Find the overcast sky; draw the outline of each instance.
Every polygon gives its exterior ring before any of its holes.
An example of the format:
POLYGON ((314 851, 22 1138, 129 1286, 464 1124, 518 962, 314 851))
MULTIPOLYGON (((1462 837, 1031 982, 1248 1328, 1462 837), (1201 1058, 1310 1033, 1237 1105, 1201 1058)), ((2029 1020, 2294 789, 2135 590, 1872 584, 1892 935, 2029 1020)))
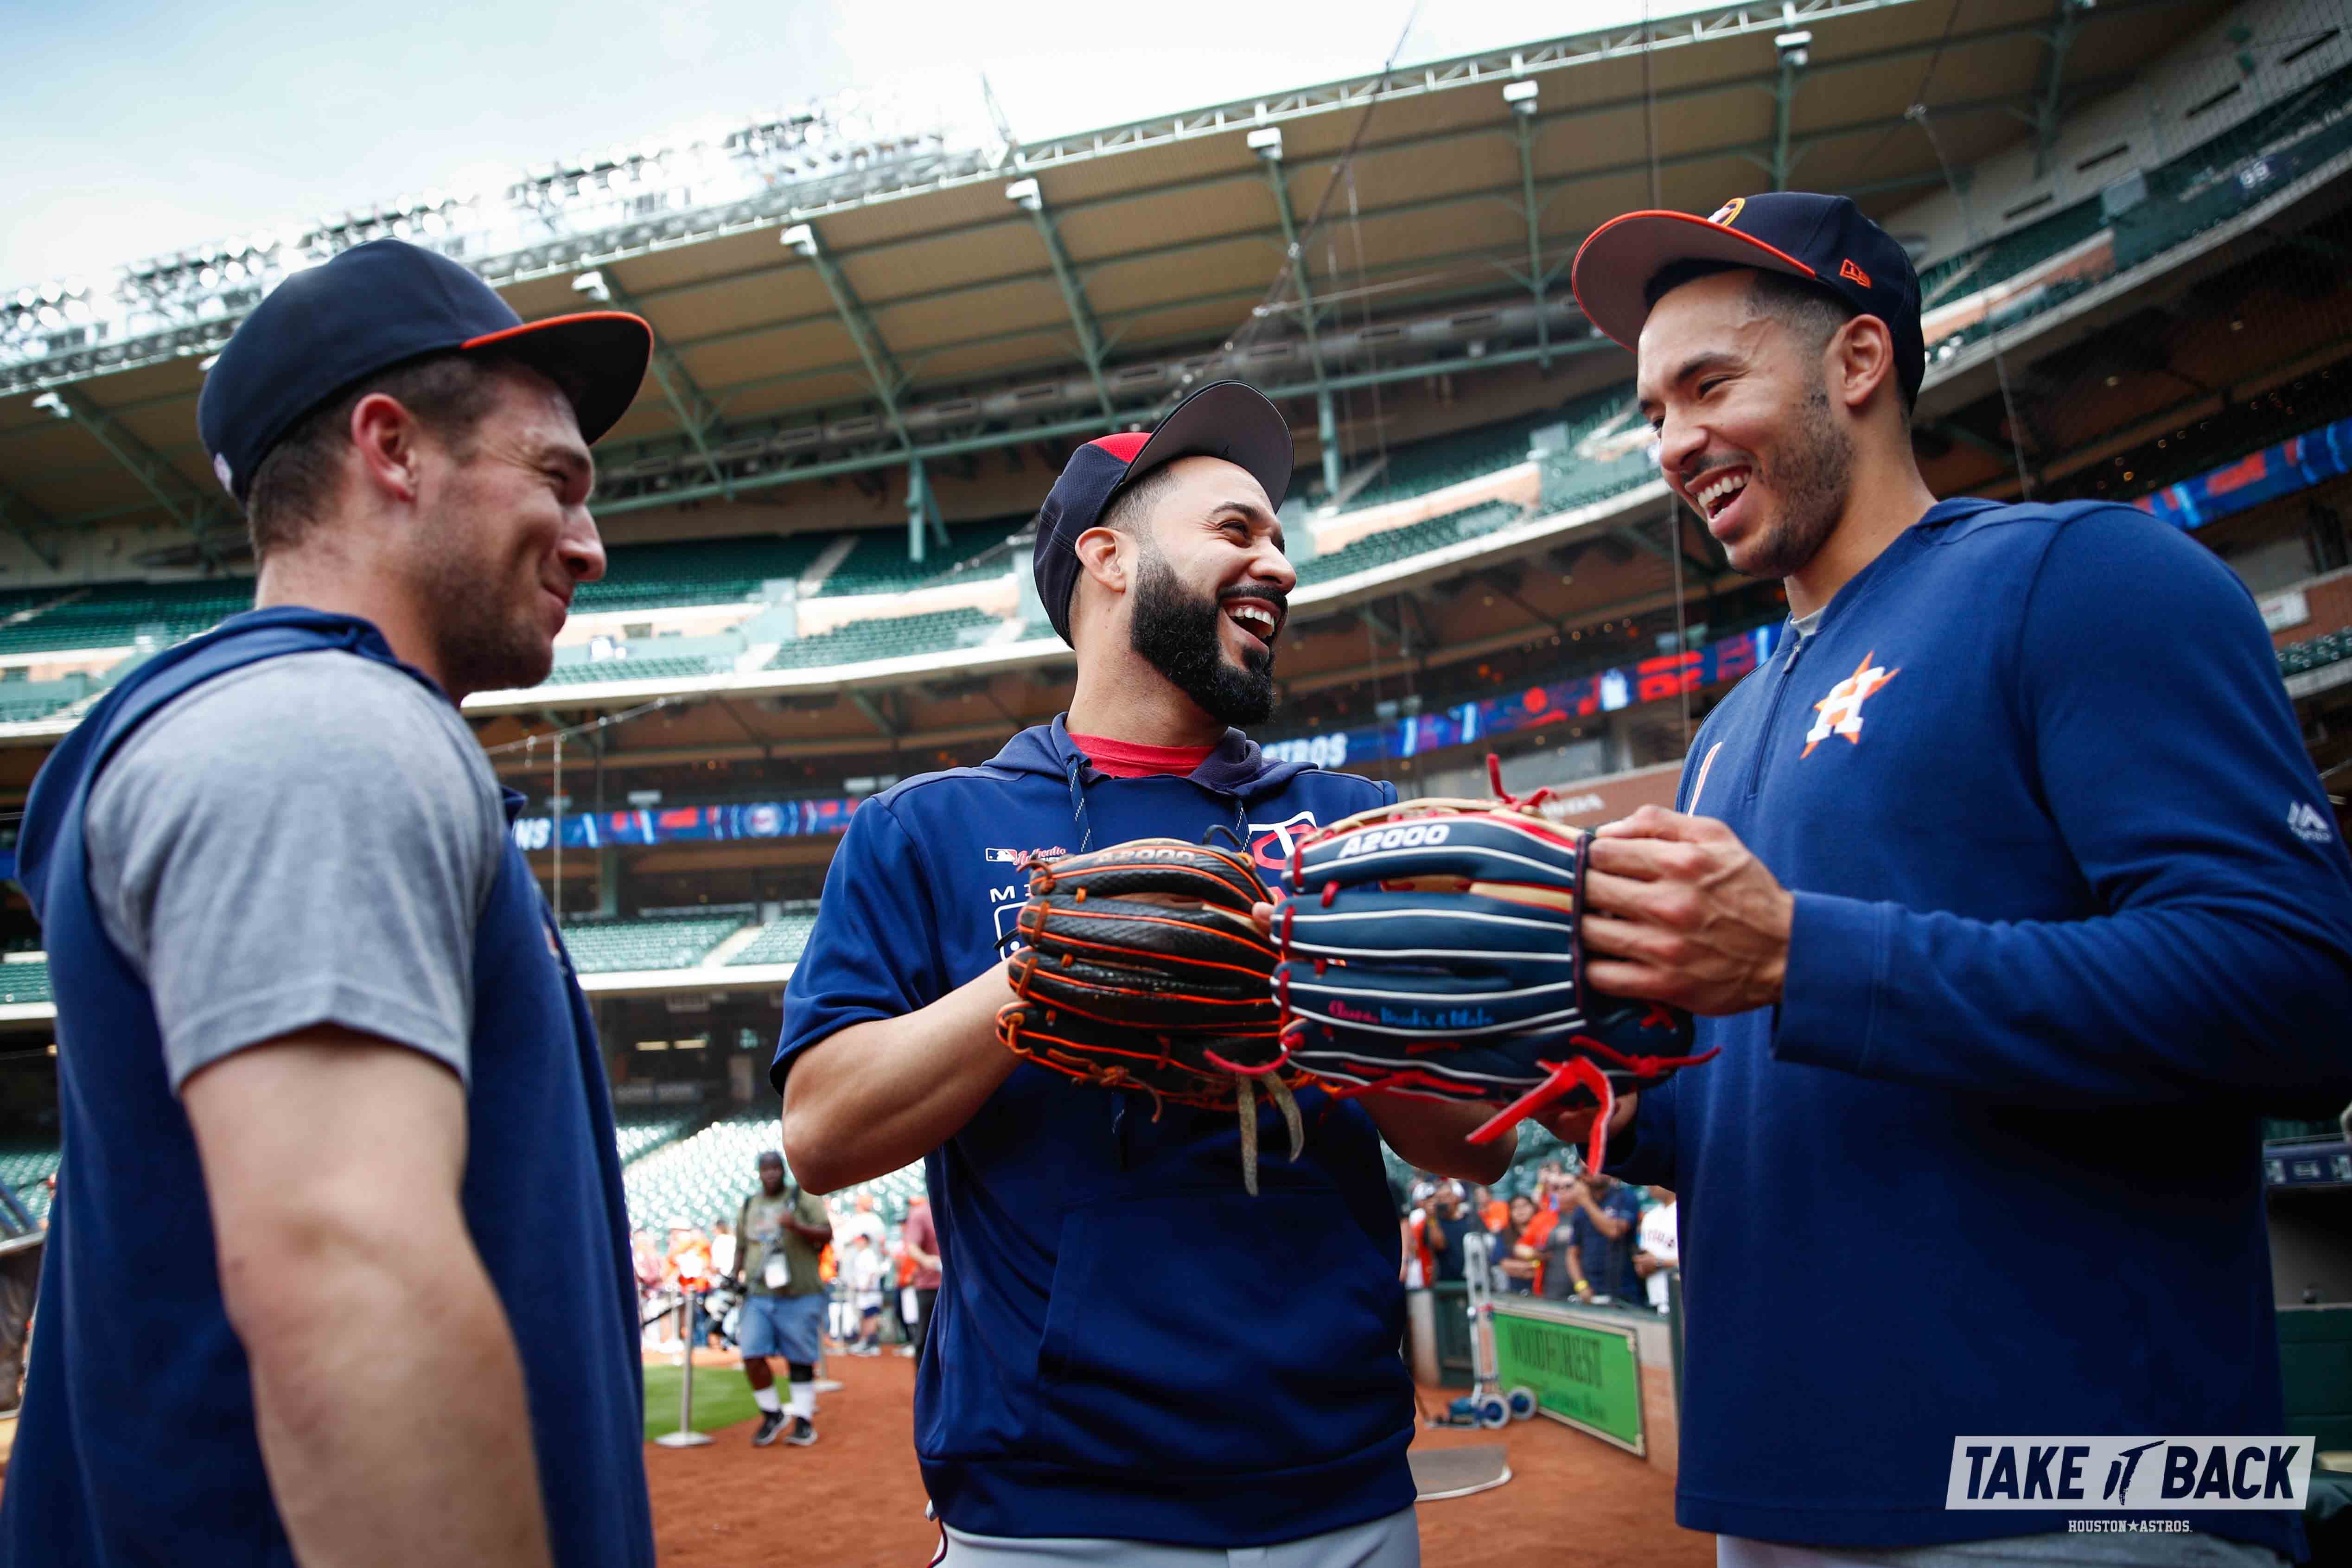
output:
POLYGON ((1639 17, 1642 0, 1424 0, 1415 18, 1412 0, 1182 0, 1175 8, 1108 6, 1097 0, 571 0, 562 6, 418 0, 382 7, 253 0, 169 5, 153 0, 16 0, 8 11, 10 79, 0 100, 0 142, 12 154, 0 195, 0 285, 105 275, 119 263, 437 186, 465 188, 536 163, 654 138, 714 116, 733 120, 850 88, 885 88, 975 121, 983 70, 1020 138, 1034 140, 1377 68, 1414 17, 1402 58, 1423 61, 1639 17))

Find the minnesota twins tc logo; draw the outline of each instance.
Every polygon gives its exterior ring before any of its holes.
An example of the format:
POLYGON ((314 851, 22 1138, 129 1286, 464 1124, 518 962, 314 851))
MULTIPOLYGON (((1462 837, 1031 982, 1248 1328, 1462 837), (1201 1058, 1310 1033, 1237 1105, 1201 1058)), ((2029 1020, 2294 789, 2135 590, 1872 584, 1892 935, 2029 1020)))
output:
POLYGON ((1858 745, 1863 723, 1862 707, 1864 701, 1901 672, 1874 666, 1874 653, 1865 655, 1853 675, 1839 682, 1815 707, 1819 716, 1806 736, 1806 744, 1801 756, 1809 756, 1817 745, 1834 732, 1858 745))

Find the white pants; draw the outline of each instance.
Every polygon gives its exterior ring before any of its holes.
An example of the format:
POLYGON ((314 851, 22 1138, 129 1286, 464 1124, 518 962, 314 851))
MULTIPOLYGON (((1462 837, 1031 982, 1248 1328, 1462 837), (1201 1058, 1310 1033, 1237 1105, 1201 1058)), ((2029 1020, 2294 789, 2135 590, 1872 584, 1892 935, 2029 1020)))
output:
POLYGON ((976 1536, 942 1527, 942 1541, 932 1568, 1420 1568, 1421 1554, 1415 1510, 1408 1508, 1381 1519, 1286 1542, 1256 1547, 1221 1549, 1090 1538, 1010 1538, 976 1536))

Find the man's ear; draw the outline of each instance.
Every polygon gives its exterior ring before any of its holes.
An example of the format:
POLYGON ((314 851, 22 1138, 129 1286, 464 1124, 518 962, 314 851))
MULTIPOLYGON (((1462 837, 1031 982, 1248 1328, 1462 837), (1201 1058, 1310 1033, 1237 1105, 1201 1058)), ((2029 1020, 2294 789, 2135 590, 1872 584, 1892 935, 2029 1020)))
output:
POLYGON ((1131 551, 1125 547, 1131 542, 1119 531, 1098 525, 1083 531, 1072 544, 1082 571, 1100 585, 1116 593, 1125 593, 1131 585, 1131 551))
POLYGON ((384 499, 413 503, 420 485, 423 429, 414 414, 396 399, 378 392, 362 398, 352 408, 348 430, 364 483, 384 499))
POLYGON ((1849 412, 1859 413, 1881 385, 1893 386, 1894 350, 1887 324, 1874 315, 1857 315, 1843 324, 1833 333, 1825 352, 1830 360, 1828 381, 1833 395, 1849 412))

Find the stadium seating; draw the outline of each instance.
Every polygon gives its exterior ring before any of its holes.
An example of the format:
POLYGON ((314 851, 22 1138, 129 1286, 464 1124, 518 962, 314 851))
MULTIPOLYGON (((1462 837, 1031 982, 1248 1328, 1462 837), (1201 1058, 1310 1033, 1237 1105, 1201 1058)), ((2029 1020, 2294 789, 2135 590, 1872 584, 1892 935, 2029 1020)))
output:
POLYGON ((950 526, 947 544, 929 540, 923 563, 909 560, 904 529, 867 531, 814 593, 819 597, 902 592, 932 581, 951 578, 961 563, 1003 541, 1018 530, 1020 523, 998 520, 950 526))
POLYGON ((61 689, 58 683, 45 683, 20 693, 0 685, 0 723, 28 722, 46 718, 64 709, 78 700, 79 693, 61 689))
MULTIPOLYGON (((552 668, 545 684, 566 684, 628 680, 683 680, 731 672, 733 660, 705 656, 677 658, 656 656, 559 663, 552 668)), ((645 646, 658 647, 658 642, 645 646)))
POLYGON ((1981 245, 1970 247, 1927 268, 1920 275, 1923 303, 1929 310, 1948 296, 1962 297, 2019 274, 2096 235, 2105 224, 2099 199, 2092 196, 1981 245))
POLYGON ((616 1107, 614 1112, 616 1140, 621 1161, 624 1166, 685 1134, 701 1117, 700 1111, 681 1111, 674 1107, 616 1107))
POLYGON ((575 610, 582 613, 746 602, 758 599, 765 581, 797 579, 832 541, 832 534, 820 532, 782 537, 772 536, 609 547, 607 571, 603 580, 580 585, 573 601, 575 610))
POLYGON ((764 929, 760 935, 729 960, 730 965, 771 964, 796 962, 803 952, 815 919, 814 911, 784 913, 764 929))
MULTIPOLYGON (((625 1168, 624 1179, 631 1226, 658 1230, 679 1217, 704 1227, 721 1218, 732 1223, 742 1201, 757 1185, 757 1158, 761 1152, 782 1150, 777 1108, 768 1103, 726 1114, 684 1137, 638 1156, 625 1168)), ((923 1169, 918 1163, 834 1195, 845 1205, 861 1192, 874 1194, 877 1212, 893 1224, 903 1219, 907 1200, 924 1190, 923 1169)))
POLYGON ((0 654, 131 646, 144 633, 167 645, 200 632, 229 616, 251 608, 255 584, 251 578, 227 578, 204 582, 161 584, 103 584, 50 605, 24 620, 0 626, 0 654))
POLYGON ((0 1182, 5 1182, 37 1220, 46 1221, 50 1208, 50 1193, 45 1183, 56 1171, 59 1162, 59 1149, 55 1142, 14 1140, 0 1143, 0 1182))
POLYGON ((53 1001, 47 963, 45 957, 26 961, 0 963, 0 1005, 43 1003, 53 1001))
POLYGON ((729 915, 570 923, 562 931, 575 970, 583 973, 689 968, 744 922, 737 916, 729 915))
POLYGON ((2276 656, 2281 677, 2290 676, 2352 657, 2352 629, 2339 631, 2291 644, 2278 649, 2276 656))
POLYGON ((1519 519, 1523 509, 1512 502, 1493 500, 1415 523, 1365 535, 1336 552, 1294 563, 1301 586, 1326 581, 1389 563, 1505 526, 1519 519))
POLYGON ((982 610, 968 607, 918 616, 856 620, 832 630, 784 643, 767 665, 768 669, 791 669, 848 664, 953 649, 960 645, 962 634, 991 626, 998 618, 982 610))
POLYGON ((1414 497, 1527 461, 1533 431, 1559 421, 1559 410, 1546 411, 1391 447, 1380 475, 1351 497, 1343 510, 1352 510, 1414 497))

